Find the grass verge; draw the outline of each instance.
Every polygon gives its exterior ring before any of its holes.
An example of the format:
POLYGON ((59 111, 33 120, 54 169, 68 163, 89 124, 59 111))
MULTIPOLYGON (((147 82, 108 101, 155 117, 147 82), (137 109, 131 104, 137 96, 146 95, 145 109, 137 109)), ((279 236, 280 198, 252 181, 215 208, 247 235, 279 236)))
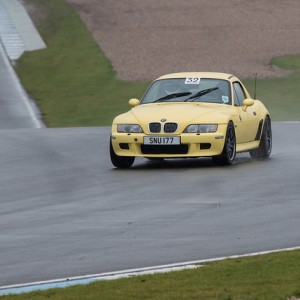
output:
MULTIPOLYGON (((280 78, 276 78, 258 79, 257 84, 257 98, 262 100, 271 113, 272 120, 281 121, 300 121, 300 103, 299 99, 300 91, 300 55, 290 55, 273 58, 270 62, 271 65, 275 65, 286 70, 292 70, 292 74, 286 77, 280 78)), ((243 81, 248 88, 253 96, 254 84, 254 79, 249 79, 243 81)))
POLYGON ((234 299, 241 299, 246 300, 255 299, 266 300, 287 299, 293 296, 300 297, 300 251, 292 251, 238 259, 230 259, 213 263, 210 263, 199 269, 153 275, 139 276, 132 278, 97 282, 84 286, 76 286, 63 289, 53 289, 45 291, 34 292, 26 294, 6 296, 0 297, 1 300, 30 300, 40 300, 49 299, 58 300, 62 299, 66 300, 109 299, 158 299, 162 300, 167 299, 206 299, 204 300, 215 299, 225 300, 234 299))
POLYGON ((118 81, 110 63, 105 57, 94 40, 73 9, 63 0, 32 0, 40 7, 45 17, 40 21, 39 30, 49 48, 43 50, 25 53, 17 63, 17 72, 25 88, 36 102, 41 110, 44 121, 48 127, 61 127, 111 125, 113 116, 128 109, 128 99, 141 96, 149 83, 118 81))
MULTIPOLYGON (((110 125, 114 116, 129 109, 128 100, 134 97, 140 98, 150 82, 132 82, 117 80, 111 65, 102 52, 74 10, 63 0, 32 0, 42 9, 44 17, 39 26, 40 31, 48 47, 47 49, 34 52, 26 52, 17 63, 17 72, 26 89, 41 109, 44 121, 48 127, 65 127, 110 125)), ((264 102, 270 111, 273 120, 300 120, 300 104, 298 100, 300 92, 300 56, 289 56, 272 59, 271 63, 287 69, 291 69, 295 72, 290 76, 283 78, 262 79, 258 81, 257 97, 264 102)), ((254 84, 253 80, 246 80, 245 84, 252 92, 254 84)))

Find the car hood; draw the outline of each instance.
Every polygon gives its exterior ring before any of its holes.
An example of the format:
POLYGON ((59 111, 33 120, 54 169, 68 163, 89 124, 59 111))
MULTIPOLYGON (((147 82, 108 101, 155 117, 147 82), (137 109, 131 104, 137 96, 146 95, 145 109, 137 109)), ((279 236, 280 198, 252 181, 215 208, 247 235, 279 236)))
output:
POLYGON ((115 119, 115 123, 136 123, 141 125, 144 131, 147 131, 148 124, 152 122, 163 122, 160 120, 164 119, 168 122, 173 122, 178 123, 180 128, 184 130, 187 125, 199 123, 210 124, 215 123, 219 124, 228 122, 230 116, 234 115, 234 110, 232 106, 224 104, 206 103, 154 103, 152 104, 145 104, 135 107, 128 112, 119 116, 115 119))

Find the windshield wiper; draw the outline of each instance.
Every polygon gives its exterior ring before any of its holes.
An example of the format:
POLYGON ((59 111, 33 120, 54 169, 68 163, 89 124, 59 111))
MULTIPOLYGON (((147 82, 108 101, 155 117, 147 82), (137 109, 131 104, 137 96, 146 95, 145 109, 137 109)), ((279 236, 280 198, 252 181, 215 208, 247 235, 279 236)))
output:
POLYGON ((189 101, 187 100, 198 98, 211 92, 218 89, 218 87, 214 87, 216 88, 212 88, 206 89, 201 91, 186 99, 185 101, 189 101))
POLYGON ((162 101, 171 99, 185 96, 192 94, 191 92, 183 92, 179 93, 175 93, 164 96, 152 102, 152 103, 162 101))

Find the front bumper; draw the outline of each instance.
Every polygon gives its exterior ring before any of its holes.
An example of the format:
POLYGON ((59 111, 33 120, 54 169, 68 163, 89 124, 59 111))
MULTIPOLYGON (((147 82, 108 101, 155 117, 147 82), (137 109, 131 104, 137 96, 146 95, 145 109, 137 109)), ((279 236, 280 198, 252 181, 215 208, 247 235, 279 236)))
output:
POLYGON ((201 134, 183 133, 178 135, 166 134, 156 134, 134 133, 119 133, 113 130, 111 137, 112 145, 115 153, 120 156, 149 157, 162 157, 166 158, 185 157, 203 157, 220 155, 223 150, 227 126, 228 125, 219 125, 216 133, 199 133, 201 134), (144 136, 156 136, 162 137, 179 136, 181 141, 181 145, 156 145, 146 146, 143 144, 144 136))

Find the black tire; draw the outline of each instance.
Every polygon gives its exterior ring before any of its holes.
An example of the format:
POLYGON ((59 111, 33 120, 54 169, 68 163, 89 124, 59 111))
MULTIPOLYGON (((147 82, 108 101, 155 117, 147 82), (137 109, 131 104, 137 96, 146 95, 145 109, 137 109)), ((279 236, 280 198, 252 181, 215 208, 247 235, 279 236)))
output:
POLYGON ((250 156, 253 158, 267 158, 271 155, 272 147, 272 134, 271 121, 269 116, 268 115, 265 119, 263 130, 261 137, 260 142, 258 149, 250 151, 250 156))
POLYGON ((133 165, 135 158, 136 157, 119 156, 115 153, 113 149, 111 139, 110 142, 110 155, 111 161, 114 166, 118 168, 122 168, 124 169, 129 168, 133 165))
POLYGON ((232 122, 229 122, 227 128, 225 141, 223 150, 220 156, 216 156, 212 157, 213 161, 218 164, 225 165, 229 165, 233 164, 235 159, 236 153, 236 139, 234 126, 232 122))

